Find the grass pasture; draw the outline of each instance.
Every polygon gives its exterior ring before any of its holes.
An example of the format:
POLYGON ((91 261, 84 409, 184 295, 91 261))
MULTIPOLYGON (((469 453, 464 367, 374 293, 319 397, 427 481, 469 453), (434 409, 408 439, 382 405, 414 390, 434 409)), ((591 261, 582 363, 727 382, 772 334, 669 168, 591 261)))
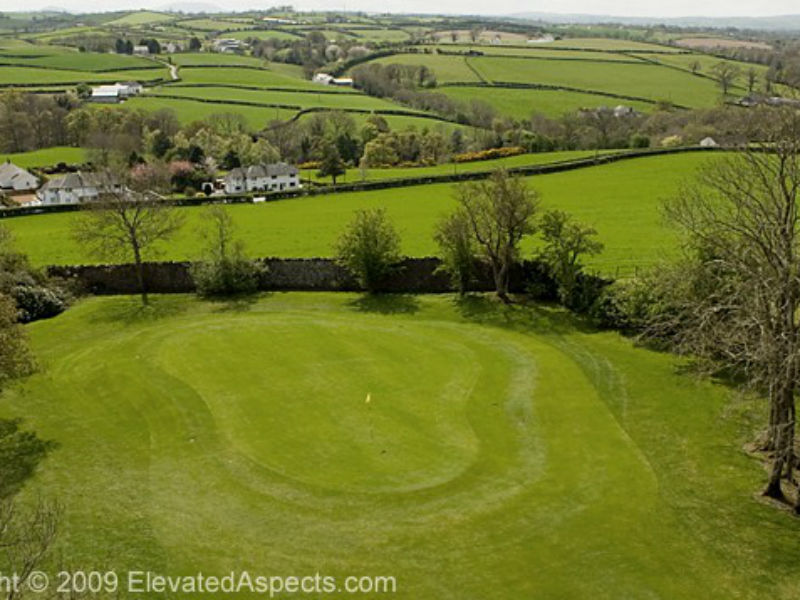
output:
POLYGON ((451 297, 361 298, 350 294, 279 294, 241 305, 201 302, 185 297, 157 297, 151 310, 141 312, 134 298, 96 298, 84 301, 63 315, 28 327, 41 372, 3 394, 2 415, 26 414, 26 424, 59 444, 25 493, 57 496, 64 507, 62 552, 87 568, 148 570, 173 575, 247 570, 272 574, 383 575, 397 578, 397 597, 504 600, 510 598, 723 598, 797 598, 798 521, 751 498, 765 475, 738 447, 752 434, 753 402, 733 398, 724 389, 679 375, 673 358, 637 348, 616 334, 587 331, 559 310, 531 307, 503 307, 478 297, 457 304, 451 297))
POLYGON ((230 67, 215 67, 211 68, 195 67, 187 67, 180 69, 181 80, 188 83, 196 83, 225 85, 227 84, 260 87, 280 87, 317 90, 321 87, 310 81, 294 77, 275 70, 239 68, 232 66, 230 67))
POLYGON ((145 58, 120 54, 79 52, 73 51, 32 58, 22 58, 6 59, 0 56, 0 63, 12 63, 22 66, 33 66, 43 68, 63 69, 92 72, 97 71, 108 71, 128 69, 163 69, 163 66, 151 60, 145 58))
POLYGON ((605 62, 528 60, 508 57, 479 57, 468 59, 470 63, 487 81, 552 85, 638 97, 656 101, 665 100, 689 107, 705 107, 714 105, 720 97, 716 82, 672 69, 652 64, 616 64, 605 62))
POLYGON ((625 100, 596 94, 558 90, 520 89, 488 87, 453 86, 455 87, 442 87, 438 91, 452 98, 466 102, 473 100, 479 100, 493 106, 500 114, 518 119, 527 119, 535 112, 551 117, 559 117, 567 113, 572 113, 583 108, 611 107, 623 104, 644 113, 653 110, 654 105, 649 103, 625 100))
POLYGON ((19 85, 29 87, 40 85, 67 83, 128 81, 133 80, 146 82, 161 79, 169 79, 168 69, 138 69, 134 70, 98 72, 71 70, 61 70, 37 68, 27 68, 23 66, 0 66, 0 86, 19 85))
POLYGON ((206 103, 189 99, 183 100, 168 98, 163 98, 153 95, 144 95, 128 99, 121 107, 127 109, 143 109, 147 111, 155 111, 166 108, 174 110, 181 124, 186 124, 196 121, 202 121, 214 114, 227 113, 240 114, 245 118, 250 128, 254 131, 264 128, 270 121, 277 119, 285 120, 295 115, 297 111, 278 108, 219 103, 206 103))
POLYGON ((419 53, 415 54, 402 54, 379 58, 372 62, 384 64, 425 65, 435 73, 438 82, 442 83, 451 82, 480 82, 480 77, 471 70, 463 56, 429 54, 419 53))
POLYGON ((84 148, 68 147, 52 147, 28 152, 0 154, 0 162, 10 161, 20 167, 25 168, 36 168, 41 167, 54 166, 60 163, 71 164, 83 164, 86 160, 87 152, 84 148))
MULTIPOLYGON (((611 275, 630 275, 636 267, 652 264, 676 249, 674 233, 664 226, 660 212, 661 200, 676 191, 680 182, 693 174, 702 161, 714 160, 714 155, 688 153, 658 157, 640 158, 567 172, 530 177, 530 184, 540 193, 543 206, 566 210, 582 221, 596 227, 605 246, 604 253, 586 262, 590 268, 611 275)), ((233 205, 228 208, 248 249, 256 256, 309 257, 332 255, 335 240, 356 209, 383 206, 402 234, 402 252, 410 256, 433 255, 437 249, 431 237, 436 220, 454 206, 453 192, 450 183, 374 191, 342 193, 297 198, 256 205, 233 205)), ((20 247, 37 264, 81 264, 98 261, 80 249, 70 236, 72 212, 11 218, 4 222, 14 233, 20 247)), ((199 255, 201 243, 196 234, 201 208, 182 208, 189 222, 158 258, 168 260, 185 260, 199 255)), ((529 240, 523 244, 526 253, 533 251, 533 242, 529 240)), ((358 169, 347 173, 352 181, 359 178, 358 169)))
POLYGON ((136 27, 150 25, 159 24, 175 20, 175 15, 152 11, 141 10, 133 12, 119 18, 113 20, 106 23, 106 25, 114 27, 136 27))

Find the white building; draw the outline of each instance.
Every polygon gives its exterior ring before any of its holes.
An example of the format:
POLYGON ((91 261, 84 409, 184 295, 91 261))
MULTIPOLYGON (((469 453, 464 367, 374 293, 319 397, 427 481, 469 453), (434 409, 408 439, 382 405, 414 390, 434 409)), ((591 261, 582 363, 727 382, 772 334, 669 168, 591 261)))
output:
POLYGON ((707 148, 714 148, 719 147, 719 144, 711 137, 707 137, 702 140, 701 140, 699 145, 702 147, 707 148))
POLYGON ((117 83, 110 85, 104 85, 93 87, 90 101, 100 103, 117 103, 123 100, 141 93, 143 86, 137 82, 133 81, 124 83, 117 83))
MULTIPOLYGON (((45 183, 36 193, 37 197, 42 205, 77 204, 95 199, 99 196, 105 185, 95 174, 76 172, 54 178, 45 183)), ((119 186, 115 184, 114 189, 118 190, 119 186)))
POLYGON ((324 85, 331 85, 348 87, 352 87, 353 83, 353 79, 348 77, 342 78, 336 78, 326 73, 316 73, 311 81, 324 85))
POLYGON ((214 41, 214 51, 222 53, 238 53, 243 51, 248 46, 245 42, 241 40, 229 38, 224 38, 222 39, 218 39, 214 41))
POLYGON ((254 165, 249 167, 232 169, 224 178, 224 188, 226 193, 231 194, 256 191, 279 191, 300 188, 299 172, 296 167, 283 163, 265 165, 254 165))
POLYGON ((148 46, 144 45, 135 45, 133 48, 133 55, 142 56, 149 56, 150 52, 148 46))
POLYGON ((19 167, 8 161, 0 165, 0 190, 16 192, 36 189, 39 185, 39 179, 28 171, 19 167))

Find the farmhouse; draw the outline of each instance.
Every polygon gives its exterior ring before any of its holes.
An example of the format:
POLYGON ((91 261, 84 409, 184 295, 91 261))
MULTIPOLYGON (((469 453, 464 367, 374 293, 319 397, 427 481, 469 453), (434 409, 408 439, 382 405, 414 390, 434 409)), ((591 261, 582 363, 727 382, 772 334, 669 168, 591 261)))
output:
MULTIPOLYGON (((94 174, 77 172, 53 178, 46 183, 38 190, 36 195, 42 205, 78 204, 98 197, 104 186, 103 182, 94 174)), ((115 185, 113 189, 119 189, 119 185, 115 185)))
POLYGON ((135 45, 133 48, 133 55, 142 56, 149 56, 150 52, 148 46, 144 45, 135 45))
POLYGON ((347 87, 351 87, 353 84, 352 78, 336 78, 326 73, 316 73, 313 78, 313 82, 318 83, 324 85, 331 85, 347 87))
POLYGON ((244 168, 237 168, 230 171, 224 179, 224 188, 226 193, 237 193, 255 191, 279 191, 289 189, 296 189, 300 187, 299 172, 296 167, 283 163, 264 165, 255 165, 244 168))
POLYGON ((90 100, 97 103, 117 103, 129 97, 139 94, 143 90, 142 85, 134 81, 135 82, 117 83, 110 85, 103 85, 92 88, 92 92, 90 100))
POLYGON ((0 165, 0 190, 12 192, 17 192, 36 189, 39 184, 39 179, 26 170, 19 167, 8 161, 0 165))
POLYGON ((222 39, 214 40, 214 51, 221 53, 240 53, 247 47, 246 43, 240 40, 229 38, 222 39))

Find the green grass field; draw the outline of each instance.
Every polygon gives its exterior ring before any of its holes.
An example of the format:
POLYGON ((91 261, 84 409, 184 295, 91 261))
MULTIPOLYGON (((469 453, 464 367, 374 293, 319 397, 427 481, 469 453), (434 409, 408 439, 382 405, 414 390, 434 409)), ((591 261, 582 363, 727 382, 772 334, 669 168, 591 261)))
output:
POLYGON ((683 51, 682 49, 636 41, 626 40, 621 40, 610 38, 567 38, 542 45, 542 47, 554 47, 577 48, 592 50, 617 51, 635 51, 646 52, 650 51, 671 52, 679 52, 683 51))
POLYGON ((221 31, 242 29, 246 29, 252 26, 252 23, 244 23, 228 20, 205 18, 199 19, 191 19, 178 22, 177 25, 186 29, 202 31, 221 31))
POLYGON ((70 83, 86 82, 125 81, 135 80, 140 81, 149 81, 169 78, 169 74, 166 68, 101 72, 62 70, 54 70, 38 68, 33 69, 22 66, 0 66, 0 85, 18 84, 22 85, 70 83))
MULTIPOLYGON (((182 96, 189 98, 201 98, 217 100, 228 100, 289 105, 298 106, 302 108, 320 107, 331 109, 345 109, 350 108, 372 110, 387 109, 398 110, 398 105, 385 100, 361 94, 348 94, 340 93, 334 94, 316 93, 312 90, 300 92, 283 92, 271 90, 265 90, 261 91, 219 87, 187 87, 163 86, 152 90, 150 94, 155 96, 161 94, 182 96)), ((315 91, 327 91, 326 87, 317 85, 315 91)))
POLYGON ((64 507, 59 550, 82 569, 149 570, 170 575, 248 570, 271 575, 387 575, 397 578, 397 598, 485 599, 546 598, 792 599, 797 598, 800 522, 752 498, 766 475, 739 449, 765 415, 755 403, 677 373, 674 358, 637 348, 616 334, 587 331, 559 310, 519 306, 507 308, 478 297, 457 304, 452 297, 387 297, 370 300, 347 294, 275 294, 247 304, 203 303, 187 297, 158 297, 150 310, 140 311, 135 298, 87 299, 60 317, 27 326, 41 371, 4 394, 0 412, 5 416, 26 415, 26 425, 59 444, 24 493, 22 501, 40 494, 57 498, 64 507))
MULTIPOLYGON (((530 177, 529 182, 541 195, 543 206, 566 210, 582 221, 596 227, 606 247, 602 254, 587 262, 589 267, 610 275, 631 275, 636 267, 652 264, 675 250, 675 234, 664 226, 660 212, 661 200, 676 191, 679 183, 694 172, 702 162, 716 157, 691 153, 661 157, 642 158, 568 172, 530 177)), ((332 256, 334 242, 356 209, 383 205, 401 233, 403 253, 412 256, 432 255, 437 251, 432 236, 435 220, 455 206, 451 184, 435 184, 368 192, 342 193, 277 201, 259 205, 235 205, 228 208, 239 228, 239 234, 253 255, 297 257, 332 256)), ((28 253, 36 264, 77 264, 98 261, 87 255, 70 237, 74 212, 13 218, 4 222, 15 234, 21 249, 28 253)), ((189 259, 200 253, 200 241, 196 235, 202 208, 182 208, 188 220, 182 232, 158 257, 162 259, 189 259)), ((533 240, 523 243, 526 254, 533 250, 533 240)), ((358 179, 358 170, 353 170, 348 177, 358 179)))
POLYGON ((207 103, 190 100, 180 100, 168 98, 163 98, 153 95, 143 95, 138 97, 131 98, 121 105, 123 109, 143 109, 149 111, 154 111, 166 108, 174 110, 180 122, 186 124, 196 121, 201 121, 214 114, 227 113, 241 114, 245 119, 249 127, 254 131, 264 128, 272 120, 286 120, 296 114, 297 111, 277 108, 246 106, 230 104, 207 103))
POLYGON ((261 87, 279 87, 318 90, 321 85, 284 73, 280 67, 273 69, 253 69, 232 67, 228 68, 222 67, 206 68, 198 67, 180 68, 180 76, 183 81, 189 83, 217 84, 222 85, 228 84, 261 87))
POLYGON ((159 24, 170 21, 175 20, 175 15, 152 11, 141 10, 130 13, 124 16, 108 22, 105 25, 120 27, 159 24))
POLYGON ((612 107, 622 104, 644 113, 652 111, 655 105, 648 103, 619 99, 601 95, 559 90, 513 89, 505 88, 456 86, 458 87, 442 87, 438 91, 452 98, 466 102, 473 100, 479 100, 493 106, 500 114, 518 119, 529 119, 534 112, 558 118, 566 113, 573 113, 583 108, 612 107))
POLYGON ((719 99, 720 94, 716 82, 672 69, 652 64, 616 64, 604 62, 527 60, 508 57, 479 57, 469 59, 469 63, 481 73, 486 80, 498 82, 532 83, 562 86, 592 91, 599 91, 655 100, 666 100, 689 107, 705 107, 714 105, 719 99))
POLYGON ((438 82, 479 82, 480 78, 468 67, 463 56, 455 56, 418 53, 416 54, 402 54, 379 58, 372 62, 384 64, 425 65, 434 71, 438 82))
POLYGON ((203 66, 207 65, 244 66, 262 67, 266 64, 264 60, 255 57, 231 54, 225 54, 210 52, 195 52, 191 53, 176 53, 169 56, 174 64, 181 66, 203 66))
POLYGON ((285 31, 275 30, 245 30, 241 31, 231 32, 225 34, 225 37, 242 40, 251 39, 265 40, 270 39, 294 41, 300 40, 302 36, 294 35, 285 31))
POLYGON ((62 162, 68 164, 80 164, 86 161, 86 150, 82 148, 70 147, 52 147, 33 151, 18 153, 0 154, 0 162, 10 161, 18 166, 25 168, 32 168, 50 166, 56 165, 62 162))
POLYGON ((51 67, 57 69, 68 69, 78 71, 109 71, 117 69, 163 69, 163 67, 154 61, 139 57, 120 54, 79 52, 74 51, 32 58, 4 59, 0 56, 0 62, 7 62, 23 66, 27 65, 41 67, 51 67))

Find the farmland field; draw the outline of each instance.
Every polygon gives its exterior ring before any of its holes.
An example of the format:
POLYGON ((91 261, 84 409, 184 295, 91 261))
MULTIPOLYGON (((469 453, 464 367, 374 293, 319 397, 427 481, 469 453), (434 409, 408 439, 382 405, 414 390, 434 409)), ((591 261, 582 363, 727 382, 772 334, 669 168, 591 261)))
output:
POLYGON ((27 65, 39 67, 50 67, 56 69, 69 69, 79 71, 111 71, 117 69, 163 69, 163 66, 153 61, 144 58, 120 54, 81 53, 73 51, 31 58, 19 58, 9 59, 0 57, 0 63, 11 63, 19 65, 27 65))
MULTIPOLYGON (((660 209, 661 200, 675 192, 680 182, 693 174, 700 164, 715 157, 690 153, 660 157, 640 158, 575 171, 531 177, 529 182, 541 195, 543 205, 568 211, 580 220, 596 227, 605 246, 604 252, 586 263, 591 267, 610 275, 630 275, 636 267, 649 265, 675 250, 674 234, 663 225, 660 209)), ((435 184, 377 191, 344 193, 282 200, 259 205, 235 205, 228 208, 248 249, 255 255, 297 257, 331 256, 335 240, 356 209, 383 205, 401 233, 403 252, 411 256, 433 255, 437 250, 431 236, 435 221, 455 205, 451 184, 435 184)), ((69 235, 74 214, 61 213, 8 219, 5 223, 16 235, 20 246, 36 264, 79 264, 97 261, 79 248, 69 235)), ((196 256, 201 249, 195 231, 202 208, 182 208, 190 221, 159 258, 181 260, 196 256)), ((533 241, 524 243, 525 253, 533 251, 533 241)), ((353 169, 348 176, 358 179, 358 171, 353 169)))
POLYGON ((164 68, 101 72, 61 70, 54 70, 39 68, 28 68, 21 66, 0 66, 0 85, 16 84, 29 86, 39 84, 78 83, 83 82, 110 82, 123 80, 150 81, 169 77, 168 71, 164 68))
POLYGON ((157 12, 144 11, 136 11, 114 20, 107 22, 106 25, 121 27, 124 26, 135 26, 148 25, 175 20, 175 15, 157 12))
POLYGON ((439 88, 439 91, 454 99, 465 101, 480 100, 494 107, 500 114, 519 119, 528 119, 534 113, 540 113, 550 117, 556 117, 585 108, 612 107, 623 104, 644 113, 653 110, 653 104, 620 99, 601 95, 559 90, 516 89, 493 87, 483 87, 455 86, 439 88))
POLYGON ((186 124, 196 121, 201 121, 214 114, 227 113, 233 113, 242 115, 250 128, 254 131, 263 128, 271 121, 276 119, 285 120, 295 115, 297 111, 278 108, 246 106, 233 104, 215 103, 207 103, 191 100, 180 100, 168 98, 163 98, 153 95, 144 95, 127 100, 122 106, 125 109, 143 109, 149 111, 168 109, 174 110, 180 122, 186 124))
POLYGON ((711 106, 720 98, 716 82, 656 65, 646 64, 617 64, 602 62, 529 60, 505 57, 479 57, 469 59, 469 63, 488 81, 520 83, 531 83, 562 86, 592 91, 598 91, 656 100, 666 100, 686 106, 711 106))
POLYGON ((201 53, 178 53, 170 55, 172 62, 179 66, 197 66, 218 65, 233 66, 240 65, 256 67, 265 67, 265 61, 255 57, 239 55, 205 52, 201 53))
POLYGON ((28 152, 0 154, 0 162, 10 161, 23 168, 32 168, 57 165, 62 162, 68 164, 80 164, 86 161, 86 149, 73 147, 52 147, 28 152))
POLYGON ((468 66, 464 56, 458 56, 427 54, 400 54, 377 59, 373 62, 384 64, 424 65, 431 69, 436 75, 438 82, 477 82, 481 80, 468 66))
POLYGON ((64 508, 62 551, 78 564, 179 574, 239 571, 325 575, 378 574, 396 577, 398 598, 668 598, 672 600, 723 597, 750 599, 796 597, 799 523, 749 497, 763 474, 736 446, 751 435, 757 406, 718 387, 679 375, 674 358, 637 348, 616 334, 588 332, 560 310, 520 306, 505 308, 479 297, 456 303, 451 297, 365 298, 347 294, 279 294, 245 304, 205 303, 185 297, 158 297, 151 309, 142 311, 133 298, 86 299, 64 315, 28 327, 41 372, 4 393, 2 415, 26 414, 28 426, 59 444, 23 497, 44 493, 59 498, 64 508))
POLYGON ((181 80, 188 83, 200 83, 224 85, 229 84, 262 87, 281 87, 318 90, 320 85, 271 70, 265 69, 251 69, 232 67, 217 67, 211 68, 192 67, 180 69, 181 80))

